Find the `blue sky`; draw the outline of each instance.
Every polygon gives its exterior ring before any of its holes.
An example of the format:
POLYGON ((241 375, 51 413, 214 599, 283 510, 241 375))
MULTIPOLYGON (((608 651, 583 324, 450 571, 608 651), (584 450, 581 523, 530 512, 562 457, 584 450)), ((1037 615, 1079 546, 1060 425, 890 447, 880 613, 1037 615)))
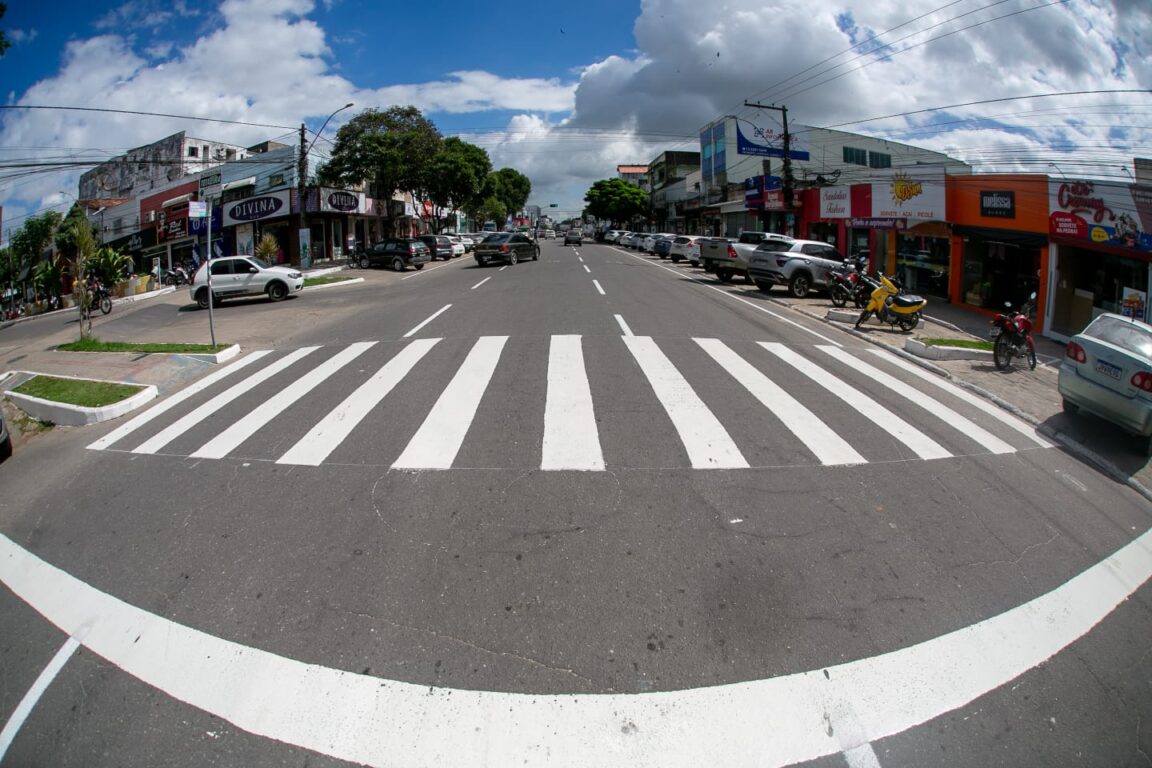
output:
MULTIPOLYGON (((990 7, 987 0, 962 0, 911 9, 901 0, 591 0, 567 7, 504 2, 321 0, 244 0, 33 3, 13 0, 0 24, 13 45, 0 61, 4 104, 98 107, 212 117, 284 127, 258 128, 195 121, 42 110, 0 109, 0 196, 6 230, 30 212, 66 205, 79 172, 16 173, 4 164, 61 157, 92 162, 178 131, 245 145, 272 138, 292 142, 291 128, 305 121, 316 130, 327 114, 351 100, 356 106, 330 124, 327 134, 360 108, 417 105, 446 135, 459 135, 487 149, 497 167, 514 166, 533 180, 533 201, 576 213, 591 182, 613 175, 619 163, 645 163, 665 149, 694 149, 698 128, 726 113, 760 120, 742 106, 745 98, 787 104, 794 123, 823 126, 984 99, 1040 93, 1152 88, 1152 4, 1144 0, 1012 0, 990 7)), ((1129 94, 1084 96, 970 108, 861 124, 858 130, 954 154, 985 170, 1041 171, 1059 141, 1061 167, 1111 166, 1152 151, 1152 98, 1129 94), (947 119, 950 125, 925 131, 925 125, 947 119)))

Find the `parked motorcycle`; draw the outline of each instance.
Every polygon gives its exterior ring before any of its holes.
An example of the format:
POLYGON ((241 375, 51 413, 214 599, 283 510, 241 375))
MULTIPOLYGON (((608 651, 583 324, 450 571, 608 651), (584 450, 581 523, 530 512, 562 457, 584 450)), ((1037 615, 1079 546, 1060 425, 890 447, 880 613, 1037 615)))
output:
POLYGON ((111 295, 107 288, 97 280, 90 283, 88 287, 88 305, 90 310, 98 307, 103 315, 111 312, 112 308, 112 304, 111 295))
POLYGON ((1034 291, 1018 311, 1013 312, 1010 301, 1005 303, 1006 313, 997 314, 990 322, 991 326, 990 335, 993 340, 993 359, 995 367, 1000 370, 1008 368, 1016 357, 1026 358, 1030 369, 1035 369, 1037 362, 1032 331, 1033 327, 1031 317, 1035 309, 1036 294, 1034 291))
POLYGON ((898 280, 878 273, 874 275, 863 275, 860 282, 872 288, 868 302, 855 324, 857 330, 864 321, 873 315, 883 323, 898 327, 905 332, 909 332, 917 327, 927 301, 919 296, 904 294, 898 280))
POLYGON ((838 308, 846 307, 847 302, 852 299, 859 279, 856 264, 850 260, 845 260, 842 266, 828 271, 828 290, 832 304, 838 308))
POLYGON ((187 269, 183 265, 179 265, 166 273, 164 277, 164 284, 171 286, 180 286, 190 283, 190 277, 187 269))

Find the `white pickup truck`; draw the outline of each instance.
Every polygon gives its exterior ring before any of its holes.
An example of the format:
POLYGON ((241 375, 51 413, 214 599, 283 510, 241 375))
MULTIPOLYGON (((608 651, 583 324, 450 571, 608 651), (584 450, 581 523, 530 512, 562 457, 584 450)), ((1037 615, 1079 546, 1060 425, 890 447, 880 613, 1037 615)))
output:
POLYGON ((742 233, 736 238, 713 238, 700 240, 700 255, 704 270, 715 274, 720 281, 728 282, 736 275, 743 275, 746 281, 751 282, 747 274, 748 258, 759 245, 767 241, 793 242, 793 238, 780 234, 765 232, 747 231, 742 233))

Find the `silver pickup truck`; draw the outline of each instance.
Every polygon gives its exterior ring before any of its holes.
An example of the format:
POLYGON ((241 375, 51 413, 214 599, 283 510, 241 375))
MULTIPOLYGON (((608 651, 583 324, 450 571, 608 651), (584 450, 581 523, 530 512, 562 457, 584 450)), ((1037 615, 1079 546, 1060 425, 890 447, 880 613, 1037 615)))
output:
POLYGON ((742 275, 750 282, 747 271, 748 265, 748 258, 760 244, 771 241, 791 243, 793 238, 775 233, 748 231, 740 234, 738 238, 721 238, 701 239, 700 244, 701 260, 705 271, 716 274, 719 281, 728 282, 736 275, 742 275))

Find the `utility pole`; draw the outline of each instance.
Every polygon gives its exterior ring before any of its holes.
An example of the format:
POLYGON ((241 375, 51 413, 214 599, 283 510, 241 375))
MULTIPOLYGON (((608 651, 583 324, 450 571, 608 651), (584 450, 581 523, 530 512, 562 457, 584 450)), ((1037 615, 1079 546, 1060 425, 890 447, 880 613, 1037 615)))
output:
POLYGON ((310 265, 305 263, 306 257, 305 247, 310 247, 310 243, 305 243, 305 222, 306 182, 308 167, 307 152, 308 146, 306 140, 306 127, 303 122, 300 127, 299 144, 298 175, 297 193, 298 199, 298 245, 300 268, 303 269, 310 265))
POLYGON ((766 105, 745 101, 744 106, 753 108, 774 110, 780 112, 782 116, 783 134, 783 148, 782 169, 783 177, 782 188, 786 213, 790 219, 789 228, 794 227, 795 218, 794 211, 794 179, 791 162, 790 143, 791 138, 788 125, 787 107, 783 106, 766 105))

